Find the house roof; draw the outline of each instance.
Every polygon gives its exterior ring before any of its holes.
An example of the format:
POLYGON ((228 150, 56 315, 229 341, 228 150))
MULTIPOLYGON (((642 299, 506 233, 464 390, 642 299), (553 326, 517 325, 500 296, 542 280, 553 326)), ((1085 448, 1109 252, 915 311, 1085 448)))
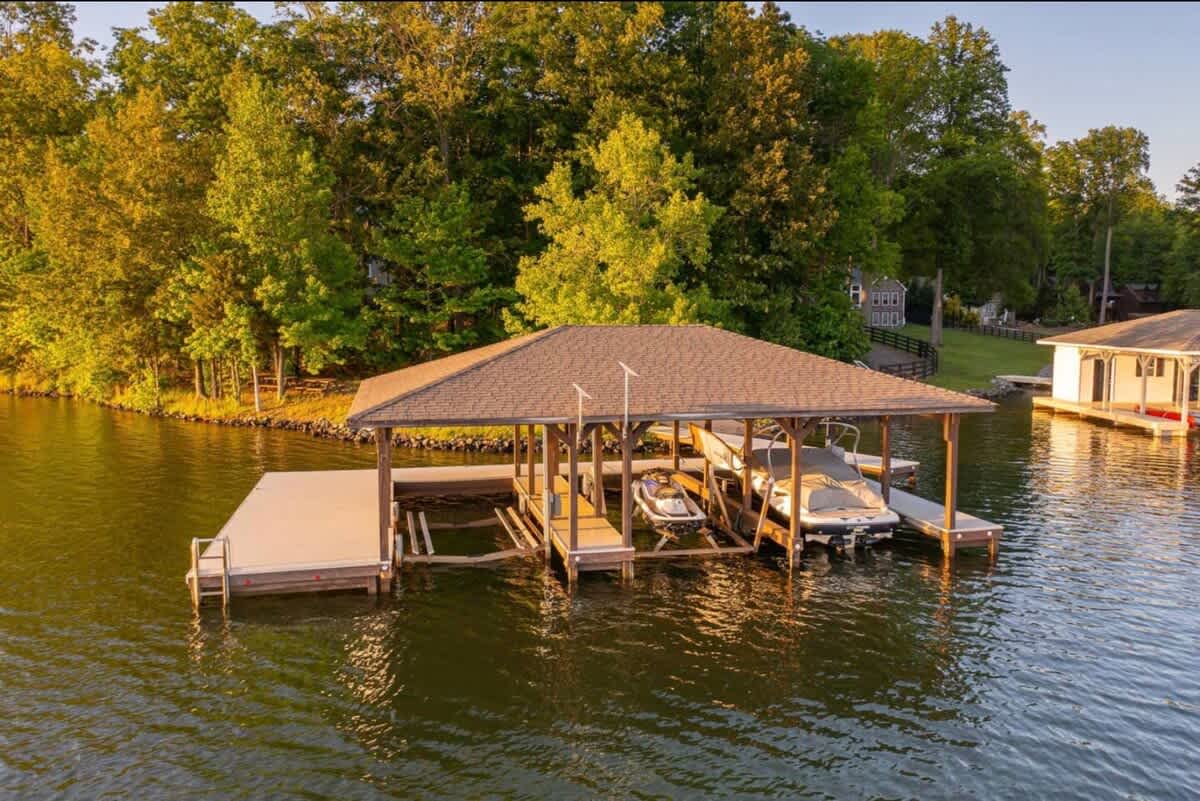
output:
POLYGON ((1171 355, 1200 355, 1200 309, 1184 309, 1067 333, 1039 340, 1039 344, 1056 345, 1071 345, 1104 350, 1123 350, 1160 353, 1171 355))
POLYGON ((456 424, 512 424, 575 421, 578 411, 577 383, 591 396, 583 405, 584 422, 620 420, 624 412, 624 373, 618 362, 622 361, 639 375, 630 379, 630 419, 635 421, 770 417, 991 412, 994 404, 971 396, 896 377, 707 326, 638 325, 634 326, 561 326, 368 379, 361 384, 350 411, 349 424, 358 427, 414 427, 456 424))

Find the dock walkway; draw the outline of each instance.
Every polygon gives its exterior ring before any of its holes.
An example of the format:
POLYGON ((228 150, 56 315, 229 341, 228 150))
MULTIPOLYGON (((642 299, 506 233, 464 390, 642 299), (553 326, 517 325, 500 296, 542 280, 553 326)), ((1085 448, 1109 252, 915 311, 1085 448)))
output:
POLYGON ((1114 405, 1105 410, 1097 403, 1077 403, 1046 396, 1033 398, 1034 409, 1044 409, 1054 412, 1064 412, 1095 420, 1109 422, 1116 426, 1134 427, 1147 431, 1157 436, 1172 437, 1186 437, 1190 431, 1188 425, 1181 420, 1140 414, 1136 409, 1114 405))
MULTIPOLYGON (((972 547, 986 547, 991 557, 996 558, 1004 527, 959 510, 956 512, 954 528, 945 527, 945 506, 913 494, 891 487, 889 493, 888 506, 899 515, 904 522, 922 534, 938 539, 945 554, 952 556, 958 549, 972 547)), ((877 492, 881 492, 879 482, 867 479, 867 485, 877 492)))

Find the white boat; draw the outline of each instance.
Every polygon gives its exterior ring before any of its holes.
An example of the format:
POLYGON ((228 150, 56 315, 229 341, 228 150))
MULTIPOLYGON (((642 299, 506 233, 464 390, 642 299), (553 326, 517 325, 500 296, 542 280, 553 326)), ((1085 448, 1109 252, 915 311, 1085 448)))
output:
POLYGON ((667 538, 674 539, 683 534, 698 530, 707 519, 707 515, 687 493, 683 487, 673 479, 669 471, 657 469, 647 471, 632 484, 633 497, 643 516, 653 529, 667 538))
MULTIPOLYGON (((900 518, 865 481, 857 462, 859 430, 850 424, 828 420, 825 447, 804 446, 802 453, 800 524, 807 540, 836 548, 864 547, 892 537, 900 518), (853 434, 853 449, 848 461, 846 449, 838 443, 853 434)), ((765 432, 771 438, 768 446, 752 450, 751 482, 755 492, 784 520, 789 520, 794 483, 790 474, 790 451, 779 442, 784 436, 782 430, 765 432)), ((715 434, 693 425, 691 429, 692 440, 715 467, 741 476, 744 464, 741 453, 715 434)))

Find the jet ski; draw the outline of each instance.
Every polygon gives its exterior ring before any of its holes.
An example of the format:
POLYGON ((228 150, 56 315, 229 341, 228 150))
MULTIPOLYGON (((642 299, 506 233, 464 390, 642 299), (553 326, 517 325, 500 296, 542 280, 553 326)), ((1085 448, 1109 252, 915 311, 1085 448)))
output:
POLYGON ((642 515, 652 528, 667 539, 675 539, 679 536, 700 529, 707 519, 707 515, 687 493, 681 485, 673 479, 669 470, 655 469, 644 472, 632 485, 633 497, 642 515))

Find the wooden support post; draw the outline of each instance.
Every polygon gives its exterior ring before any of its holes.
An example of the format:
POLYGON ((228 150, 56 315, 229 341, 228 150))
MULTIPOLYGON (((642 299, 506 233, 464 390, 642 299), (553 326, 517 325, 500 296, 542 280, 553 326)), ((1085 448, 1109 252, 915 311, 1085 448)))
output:
POLYGON ((622 543, 623 547, 632 547, 632 511, 633 507, 632 486, 633 477, 632 472, 632 431, 621 431, 621 468, 622 498, 621 521, 622 543))
POLYGON ((378 496, 380 556, 380 583, 385 591, 390 589, 391 569, 393 563, 392 544, 392 517, 393 487, 391 463, 391 428, 376 428, 378 496))
POLYGON ((743 426, 743 469, 741 479, 742 507, 743 511, 750 511, 752 507, 752 500, 753 492, 751 463, 753 458, 753 419, 745 419, 743 426))
POLYGON ((543 538, 545 546, 545 554, 548 560, 552 553, 552 539, 551 526, 552 512, 551 495, 553 491, 553 485, 551 455, 556 446, 551 426, 543 425, 543 481, 542 492, 543 514, 543 538))
POLYGON ((578 444, 577 440, 578 428, 577 423, 569 423, 566 428, 566 434, 568 453, 568 489, 567 498, 568 502, 569 552, 572 557, 578 548, 578 506, 579 484, 578 457, 578 444))
POLYGON ((671 444, 672 466, 673 471, 679 472, 680 466, 680 422, 676 420, 672 422, 672 440, 671 444))
POLYGON ((890 416, 885 415, 880 418, 881 456, 880 489, 882 497, 885 503, 890 503, 891 464, 890 441, 890 416))
POLYGON ((557 426, 552 426, 551 428, 549 441, 551 445, 550 452, 551 482, 552 489, 555 484, 554 478, 559 475, 560 467, 560 445, 557 426))
POLYGON ((602 429, 598 424, 592 431, 592 472, 593 494, 591 500, 597 517, 606 517, 606 505, 604 489, 603 450, 602 429))
POLYGON ((957 487, 959 431, 960 416, 956 414, 946 414, 943 419, 944 435, 946 450, 944 512, 944 527, 947 531, 943 538, 943 549, 947 556, 953 558, 954 552, 953 531, 956 527, 957 517, 957 487))
POLYGON ((1111 397, 1114 378, 1113 372, 1114 358, 1113 354, 1107 354, 1103 357, 1104 371, 1104 381, 1102 391, 1102 408, 1107 411, 1111 409, 1111 397))
POLYGON ((535 445, 536 437, 534 425, 528 425, 526 430, 527 448, 527 453, 526 455, 529 493, 531 497, 536 491, 535 485, 536 463, 535 445))
POLYGON ((521 449, 522 432, 520 425, 514 426, 513 447, 513 455, 514 479, 520 479, 522 470, 521 449))
POLYGON ((1141 376, 1139 413, 1145 416, 1147 409, 1147 399, 1148 377, 1149 369, 1153 367, 1155 361, 1155 357, 1146 357, 1139 355, 1137 358, 1141 376))
POLYGON ((1183 375, 1181 393, 1181 401, 1180 405, 1181 421, 1187 426, 1190 422, 1189 413, 1189 409, 1191 382, 1191 374, 1194 366, 1189 357, 1183 357, 1181 361, 1183 375))
MULTIPOLYGON (((797 560, 797 545, 803 545, 803 535, 801 526, 802 486, 802 459, 803 437, 789 433, 788 437, 790 454, 790 472, 792 487, 789 510, 788 551, 789 567, 793 567, 797 560)), ((791 422, 793 431, 800 432, 800 421, 794 418, 791 422)), ((765 507, 762 514, 766 514, 765 507)))

